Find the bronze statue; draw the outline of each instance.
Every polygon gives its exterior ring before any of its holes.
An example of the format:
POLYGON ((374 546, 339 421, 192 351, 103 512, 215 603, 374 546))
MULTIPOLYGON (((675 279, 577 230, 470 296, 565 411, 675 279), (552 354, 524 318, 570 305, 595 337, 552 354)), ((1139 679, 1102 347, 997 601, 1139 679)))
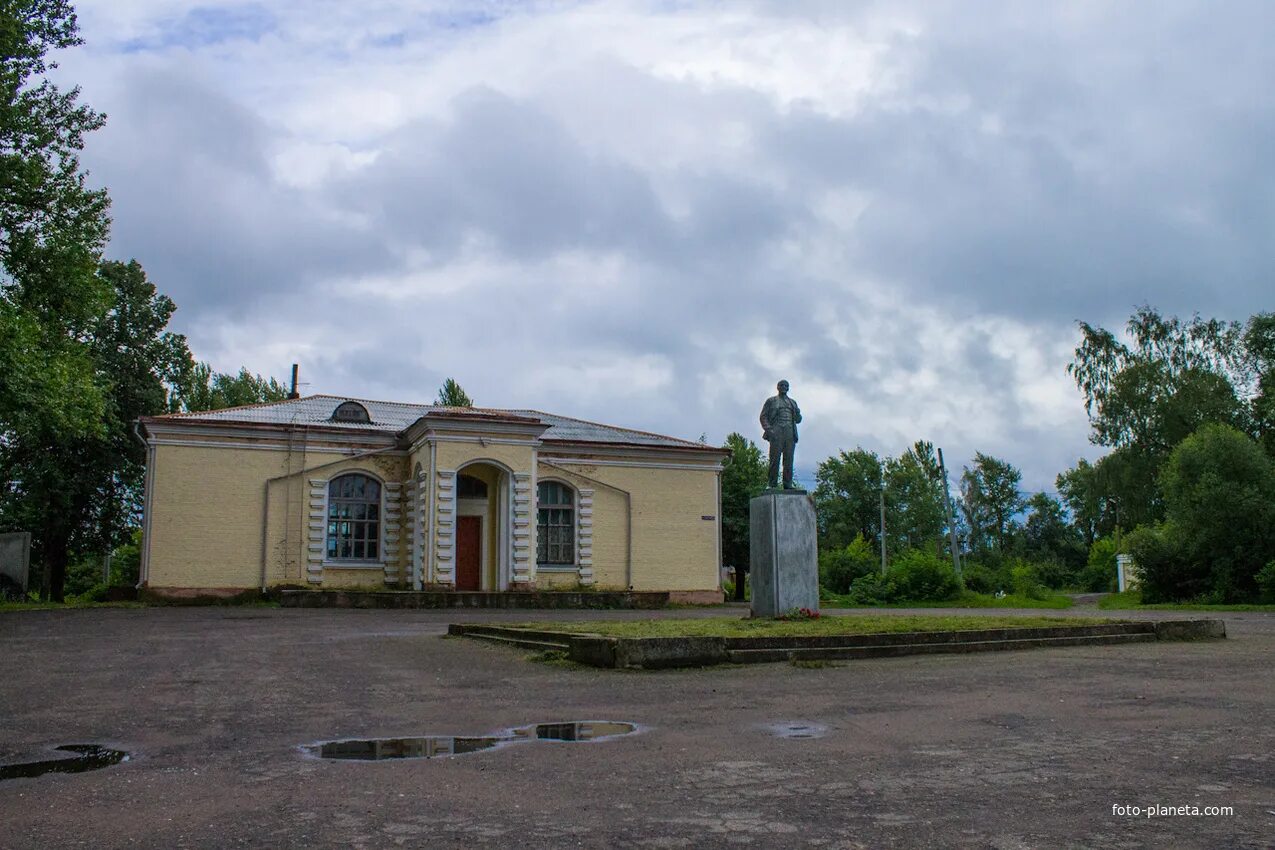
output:
POLYGON ((789 384, 785 379, 777 383, 778 394, 767 399, 761 411, 760 419, 764 439, 769 442, 769 469, 768 488, 778 488, 780 461, 783 465, 783 489, 793 489, 793 463, 795 446, 798 441, 797 425, 803 420, 797 402, 788 396, 789 384))

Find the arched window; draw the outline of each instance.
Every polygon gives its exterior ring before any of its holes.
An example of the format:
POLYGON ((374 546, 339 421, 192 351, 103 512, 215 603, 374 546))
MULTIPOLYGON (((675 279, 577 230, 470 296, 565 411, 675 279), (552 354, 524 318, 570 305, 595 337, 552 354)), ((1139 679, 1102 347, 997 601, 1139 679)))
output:
POLYGON ((373 561, 378 560, 381 504, 381 487, 377 480, 367 475, 352 473, 330 480, 328 488, 327 559, 332 560, 373 561))
POLYGON ((362 404, 352 401, 345 401, 337 406, 330 417, 331 421, 347 423, 371 423, 368 411, 362 404))
POLYGON ((488 494, 487 489, 487 484, 479 478, 461 473, 457 478, 457 499, 486 499, 488 494))
POLYGON ((574 491, 567 485, 554 481, 546 481, 538 484, 537 545, 537 565, 558 566, 573 566, 575 562, 575 514, 574 491))

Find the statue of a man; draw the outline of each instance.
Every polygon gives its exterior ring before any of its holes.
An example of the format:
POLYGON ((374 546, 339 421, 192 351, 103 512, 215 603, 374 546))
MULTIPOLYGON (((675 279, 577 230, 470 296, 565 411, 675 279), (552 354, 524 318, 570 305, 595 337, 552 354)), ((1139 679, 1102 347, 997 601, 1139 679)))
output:
POLYGON ((777 383, 778 394, 767 399, 759 416, 764 438, 769 442, 769 469, 768 488, 777 488, 781 458, 783 466, 783 489, 792 489, 794 449, 798 439, 797 426, 802 420, 801 412, 796 402, 788 396, 789 384, 785 379, 777 383))

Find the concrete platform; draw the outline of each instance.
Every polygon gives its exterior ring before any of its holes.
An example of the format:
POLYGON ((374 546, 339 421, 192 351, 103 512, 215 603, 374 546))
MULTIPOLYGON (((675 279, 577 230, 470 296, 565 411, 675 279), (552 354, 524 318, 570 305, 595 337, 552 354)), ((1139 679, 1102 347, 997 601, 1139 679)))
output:
POLYGON ((892 657, 924 654, 961 653, 1154 642, 1158 640, 1220 639, 1226 636, 1224 621, 1217 618, 1158 622, 1121 622, 1093 625, 788 637, 712 637, 704 636, 629 638, 482 624, 451 624, 448 634, 468 637, 530 649, 562 649, 572 661, 597 667, 654 669, 800 660, 830 660, 892 657))

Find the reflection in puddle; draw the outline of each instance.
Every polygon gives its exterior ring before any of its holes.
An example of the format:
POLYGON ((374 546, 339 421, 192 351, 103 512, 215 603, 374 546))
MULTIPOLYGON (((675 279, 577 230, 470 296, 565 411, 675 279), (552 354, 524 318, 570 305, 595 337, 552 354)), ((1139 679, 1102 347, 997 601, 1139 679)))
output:
POLYGON ((767 727, 771 733, 778 737, 794 739, 807 739, 824 737, 827 733, 827 727, 823 725, 804 721, 791 721, 771 725, 767 727))
POLYGON ((578 742, 597 740, 632 733, 638 728, 633 723, 602 721, 546 723, 517 728, 503 735, 474 737, 435 736, 335 741, 303 747, 306 752, 323 758, 366 761, 391 759, 430 758, 465 754, 521 742, 539 740, 578 742))
POLYGON ((77 753, 74 757, 52 759, 8 765, 0 765, 0 781, 18 778, 31 778, 47 773, 76 773, 108 767, 130 759, 126 752, 107 748, 98 745, 78 744, 56 747, 58 751, 77 753))

